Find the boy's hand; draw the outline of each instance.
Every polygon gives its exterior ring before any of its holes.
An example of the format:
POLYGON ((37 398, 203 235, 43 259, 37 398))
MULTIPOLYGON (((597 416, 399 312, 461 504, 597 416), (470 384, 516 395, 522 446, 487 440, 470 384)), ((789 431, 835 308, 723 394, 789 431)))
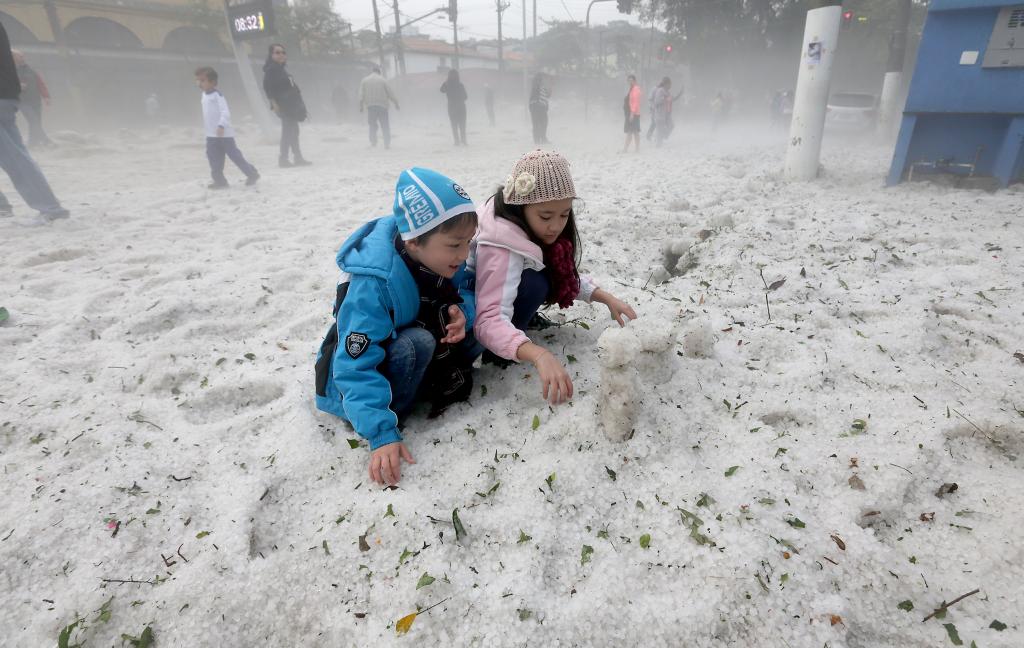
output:
POLYGON ((370 480, 381 484, 396 485, 401 477, 401 470, 400 466, 402 458, 410 464, 417 463, 403 442, 395 442, 381 447, 372 452, 369 472, 370 480))
POLYGON ((451 321, 446 327, 447 335, 439 342, 450 344, 457 344, 466 338, 466 326, 467 320, 461 308, 456 305, 451 305, 448 310, 451 321))
POLYGON ((216 132, 218 137, 223 137, 224 133, 224 128, 221 126, 219 126, 216 132))

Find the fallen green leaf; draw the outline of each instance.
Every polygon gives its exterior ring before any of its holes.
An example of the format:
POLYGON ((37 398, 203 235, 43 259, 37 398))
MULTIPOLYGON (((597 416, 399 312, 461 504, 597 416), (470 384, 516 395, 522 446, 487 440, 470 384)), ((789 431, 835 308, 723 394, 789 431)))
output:
POLYGON ((538 414, 533 417, 531 428, 532 426, 532 430, 536 430, 539 428, 540 424, 540 420, 538 414))
POLYGON ((943 624, 943 626, 946 630, 948 635, 951 642, 954 646, 962 646, 963 643, 959 636, 955 625, 951 623, 943 624))
POLYGON ((725 477, 729 477, 733 476, 740 467, 740 466, 736 465, 738 466, 732 466, 725 471, 725 477))
POLYGON ((519 537, 516 544, 521 544, 532 540, 532 536, 528 535, 520 529, 519 532, 519 537))
POLYGON ((997 631, 1004 631, 1007 627, 1007 625, 997 620, 993 620, 989 627, 997 631))
POLYGON ((588 545, 583 545, 581 552, 581 566, 584 565, 591 560, 591 557, 594 551, 592 547, 588 545))
POLYGON ((902 610, 909 612, 914 609, 914 605, 912 601, 908 600, 903 600, 905 601, 900 602, 897 607, 902 610))
POLYGON ((58 641, 58 648, 76 648, 82 645, 80 644, 70 644, 70 637, 75 628, 84 620, 77 618, 74 622, 64 627, 59 634, 58 641))
POLYGON ((211 532, 207 531, 202 531, 196 534, 196 539, 201 539, 209 535, 210 535, 211 532))
POLYGON ((455 528, 456 536, 457 541, 466 536, 466 532, 464 527, 458 515, 458 510, 457 508, 453 510, 452 518, 453 516, 453 523, 455 528))
POLYGON ((798 518, 794 517, 792 518, 786 519, 787 524, 795 528, 805 528, 805 523, 798 518))
POLYGON ((0 325, 8 320, 9 320, 10 315, 8 310, 4 307, 0 307, 0 325))
POLYGON ((613 470, 606 466, 605 468, 608 475, 612 481, 616 481, 617 479, 617 473, 613 470))
POLYGON ((642 549, 648 549, 650 545, 651 537, 649 534, 643 534, 639 539, 639 543, 642 549))
POLYGON ((430 576, 427 572, 424 572, 418 581, 416 586, 416 590, 430 585, 435 582, 435 578, 430 576))
POLYGON ((360 441, 355 439, 347 439, 348 443, 350 447, 350 449, 355 449, 360 447, 360 441))

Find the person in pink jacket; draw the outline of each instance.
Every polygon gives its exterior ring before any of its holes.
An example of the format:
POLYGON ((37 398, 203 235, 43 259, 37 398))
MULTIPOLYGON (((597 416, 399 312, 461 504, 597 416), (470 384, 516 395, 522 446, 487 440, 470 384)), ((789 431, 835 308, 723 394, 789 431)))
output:
POLYGON ((631 140, 635 142, 635 151, 638 152, 640 143, 640 130, 641 90, 636 80, 635 76, 631 74, 628 77, 629 88, 623 102, 623 109, 625 121, 624 126, 624 131, 626 135, 625 144, 622 152, 627 153, 631 140))
POLYGON ((545 304, 568 308, 576 300, 604 303, 620 326, 637 317, 630 306, 596 285, 591 277, 579 274, 580 245, 573 208, 576 192, 567 160, 558 153, 536 150, 521 157, 502 188, 478 210, 479 226, 466 267, 476 275, 477 318, 473 328, 476 340, 486 348, 484 360, 498 363, 530 361, 538 369, 544 398, 554 404, 565 402, 573 396, 572 382, 563 364, 549 351, 531 341, 525 332, 529 328, 539 328, 537 310, 545 304))

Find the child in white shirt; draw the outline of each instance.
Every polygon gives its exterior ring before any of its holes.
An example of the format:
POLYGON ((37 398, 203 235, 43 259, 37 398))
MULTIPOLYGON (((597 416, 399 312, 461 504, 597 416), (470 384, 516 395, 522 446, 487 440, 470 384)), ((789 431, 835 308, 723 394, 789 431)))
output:
POLYGON ((206 138, 206 150, 211 169, 212 182, 207 188, 216 190, 228 187, 228 183, 224 174, 225 156, 231 159, 246 176, 246 185, 250 186, 256 183, 260 177, 258 171, 245 158, 236 145, 227 102, 217 87, 218 76, 216 71, 208 66, 196 69, 195 75, 197 84, 203 92, 202 105, 206 138))

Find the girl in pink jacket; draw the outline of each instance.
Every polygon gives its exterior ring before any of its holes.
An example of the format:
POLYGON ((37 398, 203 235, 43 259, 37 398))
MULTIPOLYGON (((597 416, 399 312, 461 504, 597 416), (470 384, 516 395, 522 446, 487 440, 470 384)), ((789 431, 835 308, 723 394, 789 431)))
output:
POLYGON ((473 328, 476 339, 491 353, 485 353, 485 360, 496 356, 507 361, 529 361, 535 365, 541 380, 543 397, 555 405, 573 397, 572 382, 563 364, 549 351, 530 341, 525 331, 541 306, 556 304, 567 309, 576 299, 606 304, 613 319, 621 325, 637 316, 630 306, 596 285, 590 277, 578 273, 580 246, 573 209, 576 193, 567 160, 557 153, 536 150, 521 157, 503 187, 478 210, 479 227, 467 264, 468 269, 476 273, 477 318, 473 328))

